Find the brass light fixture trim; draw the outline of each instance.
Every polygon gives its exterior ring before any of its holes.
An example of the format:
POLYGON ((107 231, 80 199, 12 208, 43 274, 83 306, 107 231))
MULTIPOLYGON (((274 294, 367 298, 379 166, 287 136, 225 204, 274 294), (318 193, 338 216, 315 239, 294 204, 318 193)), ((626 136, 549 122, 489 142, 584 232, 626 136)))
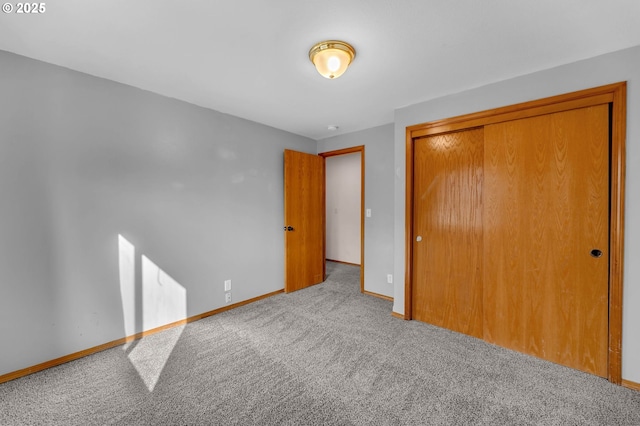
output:
POLYGON ((321 75, 326 78, 333 79, 338 77, 343 74, 356 56, 356 51, 350 44, 343 41, 335 40, 326 40, 318 43, 311 48, 309 52, 309 58, 321 75))

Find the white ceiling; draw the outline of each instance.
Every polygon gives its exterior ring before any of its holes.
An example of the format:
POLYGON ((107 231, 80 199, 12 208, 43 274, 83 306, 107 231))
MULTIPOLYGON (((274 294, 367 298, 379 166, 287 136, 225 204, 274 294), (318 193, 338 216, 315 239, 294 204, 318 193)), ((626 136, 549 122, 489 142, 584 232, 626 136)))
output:
POLYGON ((317 139, 393 122, 394 109, 429 99, 640 44, 640 0, 208 0, 59 0, 46 2, 46 12, 39 15, 0 14, 0 49, 12 52, 123 83, 317 139), (327 80, 317 74, 307 56, 311 46, 325 39, 342 39, 354 45, 358 55, 349 70, 338 80, 327 80), (331 123, 341 127, 335 133, 326 129, 331 123))

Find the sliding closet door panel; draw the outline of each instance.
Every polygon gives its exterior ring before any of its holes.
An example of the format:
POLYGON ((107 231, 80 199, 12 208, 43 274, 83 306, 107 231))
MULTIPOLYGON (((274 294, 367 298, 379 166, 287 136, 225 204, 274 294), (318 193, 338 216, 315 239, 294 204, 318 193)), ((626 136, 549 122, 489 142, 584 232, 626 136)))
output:
POLYGON ((414 167, 413 281, 412 308, 413 318, 439 326, 482 338, 482 231, 483 130, 479 128, 453 133, 432 136, 416 140, 414 147, 414 167))
POLYGON ((485 126, 484 247, 484 336, 487 341, 600 376, 607 376, 608 302, 609 131, 608 104, 485 126))

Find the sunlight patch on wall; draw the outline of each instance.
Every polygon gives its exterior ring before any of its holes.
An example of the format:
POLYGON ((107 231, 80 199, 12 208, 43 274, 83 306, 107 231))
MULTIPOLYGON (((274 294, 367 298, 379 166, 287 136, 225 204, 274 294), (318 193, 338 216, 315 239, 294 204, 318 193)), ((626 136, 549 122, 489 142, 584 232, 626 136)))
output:
POLYGON ((186 319, 186 289, 167 274, 143 254, 142 261, 143 330, 148 330, 181 320, 186 319))
MULTIPOLYGON (((136 304, 135 246, 119 234, 119 251, 120 285, 124 320, 125 336, 133 336, 136 331, 136 308, 141 309, 142 331, 147 331, 186 319, 187 315, 187 308, 186 289, 160 268, 146 256, 141 256, 142 273, 141 294, 141 300, 136 304)), ((124 349, 129 359, 150 392, 153 391, 172 352, 180 337, 185 326, 183 325, 150 335, 124 345, 124 349)))

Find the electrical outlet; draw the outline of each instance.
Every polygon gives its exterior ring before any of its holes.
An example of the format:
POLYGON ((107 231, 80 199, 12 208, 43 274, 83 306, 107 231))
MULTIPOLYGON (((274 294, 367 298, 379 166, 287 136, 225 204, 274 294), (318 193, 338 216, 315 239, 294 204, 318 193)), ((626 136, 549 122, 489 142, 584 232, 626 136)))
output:
POLYGON ((225 303, 231 303, 232 299, 232 296, 230 292, 226 293, 225 294, 225 303))
POLYGON ((229 279, 224 281, 224 291, 226 292, 231 291, 231 280, 229 279))
POLYGON ((393 282, 393 275, 391 274, 387 274, 387 282, 388 284, 392 284, 393 282))

